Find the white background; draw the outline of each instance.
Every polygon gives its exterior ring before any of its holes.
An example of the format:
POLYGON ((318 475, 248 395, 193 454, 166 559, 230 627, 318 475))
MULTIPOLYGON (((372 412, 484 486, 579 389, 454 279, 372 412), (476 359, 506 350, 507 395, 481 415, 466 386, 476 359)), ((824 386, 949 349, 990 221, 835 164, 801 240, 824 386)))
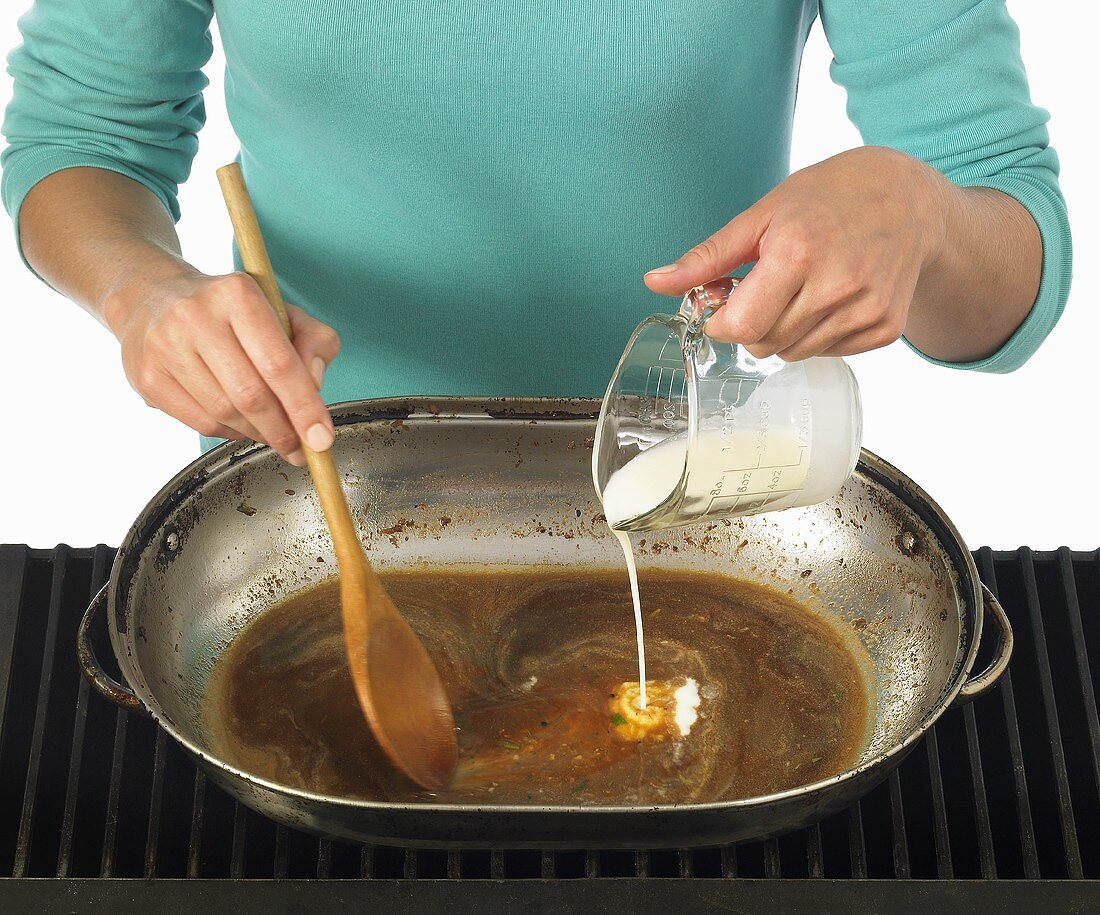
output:
MULTIPOLYGON (((850 359, 861 385, 865 410, 865 445, 900 467, 933 494, 971 545, 1095 548, 1100 545, 1100 511, 1096 387, 1100 319, 1095 305, 1100 289, 1100 185, 1095 124, 1095 37, 1100 31, 1100 4, 1014 0, 1009 5, 1023 32, 1023 49, 1035 102, 1051 110, 1051 140, 1060 153, 1076 253, 1074 286, 1066 314, 1042 350, 1023 369, 1007 377, 954 372, 927 365, 900 344, 850 359)), ((117 544, 140 509, 170 476, 197 455, 197 434, 146 407, 123 379, 116 341, 91 318, 32 277, 21 264, 8 230, 0 226, 0 486, 0 542, 29 542, 32 546, 117 544)), ((230 231, 214 176, 214 168, 231 160, 237 149, 226 118, 221 91, 222 60, 218 52, 209 67, 208 120, 192 176, 180 195, 184 216, 178 228, 186 256, 207 273, 230 270, 230 231)), ((829 50, 818 25, 804 54, 792 167, 805 166, 861 142, 844 115, 844 95, 828 78, 829 50)), ((0 48, 7 50, 19 42, 13 5, 6 4, 0 19, 0 48)), ((0 80, 0 102, 10 97, 10 76, 0 80)))

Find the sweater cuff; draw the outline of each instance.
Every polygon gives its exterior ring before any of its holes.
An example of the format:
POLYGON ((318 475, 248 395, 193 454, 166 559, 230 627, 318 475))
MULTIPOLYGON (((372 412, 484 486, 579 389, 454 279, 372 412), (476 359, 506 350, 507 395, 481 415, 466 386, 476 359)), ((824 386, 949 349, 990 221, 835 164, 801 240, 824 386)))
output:
POLYGON ((1039 229, 1043 248, 1041 278, 1036 299, 1028 315, 1020 326, 998 351, 982 359, 970 362, 948 362, 929 357, 903 337, 906 344, 925 359, 937 365, 964 370, 1004 374, 1020 368, 1038 348, 1062 315, 1068 295, 1072 271, 1072 243, 1065 205, 1057 191, 1027 173, 1004 172, 996 175, 970 179, 954 179, 962 187, 978 186, 996 189, 1014 198, 1030 212, 1039 229))
POLYGON ((170 199, 154 181, 127 164, 111 158, 79 150, 49 146, 30 146, 20 150, 12 150, 5 159, 0 192, 5 207, 13 222, 19 254, 28 268, 38 276, 23 254, 19 218, 21 207, 27 195, 36 184, 53 173, 75 167, 95 167, 126 176, 138 182, 153 192, 165 207, 174 221, 178 221, 180 214, 176 200, 170 199))

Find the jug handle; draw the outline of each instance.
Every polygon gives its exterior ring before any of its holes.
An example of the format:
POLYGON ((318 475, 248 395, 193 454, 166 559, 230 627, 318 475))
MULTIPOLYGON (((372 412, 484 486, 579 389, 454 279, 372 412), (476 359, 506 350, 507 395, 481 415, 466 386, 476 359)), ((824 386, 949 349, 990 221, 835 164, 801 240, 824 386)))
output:
POLYGON ((104 697, 116 705, 129 711, 147 715, 147 711, 140 699, 130 688, 111 677, 104 669, 99 661, 93 646, 91 631, 98 617, 106 618, 106 611, 108 586, 104 585, 93 598, 83 616, 79 625, 76 638, 76 650, 78 662, 84 675, 93 688, 104 697))
POLYGON ((681 304, 679 315, 689 321, 697 320, 701 318, 703 322, 715 311, 726 303, 733 291, 739 285, 740 279, 733 277, 723 277, 705 284, 695 287, 686 294, 681 304))
POLYGON ((986 693, 997 683, 1007 667, 1012 655, 1014 644, 1014 636, 1010 621, 996 596, 995 596, 983 582, 983 622, 992 622, 996 629, 996 639, 993 658, 984 670, 968 678, 961 687, 953 705, 963 705, 986 693))

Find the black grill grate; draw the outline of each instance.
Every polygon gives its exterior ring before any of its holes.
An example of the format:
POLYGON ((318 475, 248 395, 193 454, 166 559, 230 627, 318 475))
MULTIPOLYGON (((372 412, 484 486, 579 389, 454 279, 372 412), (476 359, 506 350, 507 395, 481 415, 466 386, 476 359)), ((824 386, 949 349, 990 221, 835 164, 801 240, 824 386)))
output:
POLYGON ((400 880, 462 883, 474 877, 542 883, 538 878, 724 878, 940 880, 1100 878, 1100 731, 1095 694, 1100 663, 1100 552, 978 551, 975 555, 982 577, 1000 597, 1017 633, 1016 656, 999 689, 970 706, 950 711, 886 783, 844 812, 810 829, 775 839, 721 848, 652 851, 406 850, 323 840, 276 825, 235 802, 203 777, 180 749, 149 720, 118 710, 89 691, 74 662, 74 635, 80 614, 110 571, 111 548, 37 550, 5 545, 0 553, 0 877, 134 877, 400 880))

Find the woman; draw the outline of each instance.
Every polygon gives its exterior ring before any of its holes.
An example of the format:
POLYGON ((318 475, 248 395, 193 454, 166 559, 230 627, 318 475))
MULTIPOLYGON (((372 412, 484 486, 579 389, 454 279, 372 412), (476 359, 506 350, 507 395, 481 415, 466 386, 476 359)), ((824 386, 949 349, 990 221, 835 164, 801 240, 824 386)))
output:
POLYGON ((145 400, 208 436, 263 440, 300 465, 302 441, 321 451, 334 439, 325 401, 403 394, 593 395, 601 393, 624 339, 653 304, 638 285, 671 296, 755 262, 733 301, 707 325, 711 335, 788 359, 857 353, 904 338, 927 359, 990 373, 1012 371, 1032 354, 1060 316, 1070 285, 1070 236, 1043 111, 1030 103, 1016 29, 1001 0, 821 0, 820 10, 835 57, 831 75, 849 91, 849 113, 868 144, 786 177, 799 58, 819 0, 665 0, 343 3, 308 0, 38 0, 21 22, 25 41, 9 58, 16 89, 4 123, 3 192, 26 261, 46 281, 96 315, 119 338, 126 375, 145 400), (215 10, 225 51, 227 107, 241 143, 241 161, 296 328, 289 345, 254 282, 242 274, 203 276, 182 258, 174 231, 177 186, 186 178, 204 117, 201 68, 212 52, 208 25, 215 10))

